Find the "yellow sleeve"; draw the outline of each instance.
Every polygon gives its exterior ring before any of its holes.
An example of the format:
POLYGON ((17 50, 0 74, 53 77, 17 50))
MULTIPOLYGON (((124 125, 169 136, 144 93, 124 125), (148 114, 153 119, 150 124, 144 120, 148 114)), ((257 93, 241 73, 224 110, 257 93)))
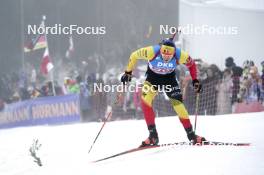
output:
POLYGON ((138 59, 151 60, 154 56, 155 54, 153 46, 151 46, 147 47, 141 48, 135 51, 130 55, 129 62, 127 66, 126 71, 129 72, 133 70, 136 64, 138 59))
POLYGON ((179 64, 183 64, 187 63, 189 56, 190 55, 186 52, 182 50, 180 52, 179 64))

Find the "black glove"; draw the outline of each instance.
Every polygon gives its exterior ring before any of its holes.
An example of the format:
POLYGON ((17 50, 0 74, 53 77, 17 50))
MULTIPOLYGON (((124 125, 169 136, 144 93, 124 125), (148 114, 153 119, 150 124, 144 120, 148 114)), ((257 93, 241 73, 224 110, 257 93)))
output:
POLYGON ((192 83, 193 83, 193 86, 196 93, 200 93, 202 89, 202 86, 200 82, 198 81, 200 80, 194 79, 192 83))
POLYGON ((123 74, 121 78, 121 82, 124 84, 126 84, 126 82, 130 82, 132 77, 132 71, 128 72, 126 70, 124 74, 123 74))

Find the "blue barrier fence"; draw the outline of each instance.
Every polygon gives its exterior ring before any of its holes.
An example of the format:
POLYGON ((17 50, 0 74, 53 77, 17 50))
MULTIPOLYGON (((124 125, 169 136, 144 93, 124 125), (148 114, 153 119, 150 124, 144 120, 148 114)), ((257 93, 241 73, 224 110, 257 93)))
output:
POLYGON ((73 122, 79 122, 81 119, 79 99, 79 95, 75 94, 70 95, 38 98, 33 100, 22 101, 12 104, 6 105, 4 110, 0 112, 0 128, 8 128, 20 126, 42 125, 45 124, 61 124, 73 122))

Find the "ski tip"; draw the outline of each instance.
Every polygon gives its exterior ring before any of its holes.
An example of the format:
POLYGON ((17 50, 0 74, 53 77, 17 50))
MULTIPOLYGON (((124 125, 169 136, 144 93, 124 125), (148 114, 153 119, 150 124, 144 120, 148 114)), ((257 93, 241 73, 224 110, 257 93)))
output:
POLYGON ((251 143, 247 143, 237 142, 238 143, 232 142, 224 142, 210 141, 206 141, 200 144, 201 145, 205 145, 220 146, 251 146, 251 143))

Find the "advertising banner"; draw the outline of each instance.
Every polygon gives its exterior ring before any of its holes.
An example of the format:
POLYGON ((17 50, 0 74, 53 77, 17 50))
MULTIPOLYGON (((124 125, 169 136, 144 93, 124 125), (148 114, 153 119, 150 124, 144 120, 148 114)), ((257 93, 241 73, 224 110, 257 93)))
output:
POLYGON ((69 95, 50 97, 45 97, 39 98, 32 100, 21 101, 13 104, 6 105, 4 110, 0 112, 0 128, 7 128, 19 126, 41 125, 42 124, 60 124, 80 121, 80 114, 79 95, 73 94, 69 95))

